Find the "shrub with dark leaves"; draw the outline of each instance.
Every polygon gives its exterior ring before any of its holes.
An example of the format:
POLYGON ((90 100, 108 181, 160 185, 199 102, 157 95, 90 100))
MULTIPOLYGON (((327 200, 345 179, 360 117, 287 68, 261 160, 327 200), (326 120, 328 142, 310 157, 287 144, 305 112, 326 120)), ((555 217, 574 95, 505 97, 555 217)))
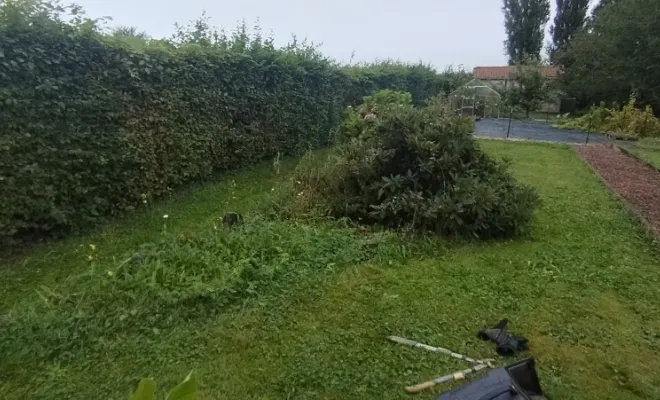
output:
POLYGON ((492 159, 481 150, 472 135, 474 126, 470 119, 453 115, 438 98, 429 102, 425 108, 414 108, 406 98, 388 93, 382 93, 366 98, 363 105, 350 110, 343 127, 348 138, 324 164, 314 163, 308 157, 300 165, 292 182, 291 200, 284 211, 294 214, 318 212, 334 217, 347 217, 358 223, 436 232, 442 234, 475 236, 481 238, 498 237, 521 233, 530 223, 540 200, 533 188, 521 184, 508 172, 506 163, 492 159), (379 99, 395 99, 395 106, 378 104, 379 99))

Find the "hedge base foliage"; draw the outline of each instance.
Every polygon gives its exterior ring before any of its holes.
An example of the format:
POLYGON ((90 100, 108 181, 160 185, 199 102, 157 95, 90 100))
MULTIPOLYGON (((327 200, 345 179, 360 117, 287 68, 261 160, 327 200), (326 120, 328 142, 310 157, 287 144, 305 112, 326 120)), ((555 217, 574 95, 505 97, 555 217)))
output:
POLYGON ((365 103, 355 109, 350 109, 348 118, 342 126, 347 141, 324 163, 319 165, 308 158, 298 167, 284 211, 295 215, 320 213, 334 217, 346 217, 358 223, 436 232, 442 234, 475 236, 481 238, 500 237, 518 233, 527 229, 540 199, 533 188, 518 183, 507 170, 507 164, 492 159, 482 152, 472 135, 474 127, 471 119, 452 115, 439 100, 431 102, 424 108, 413 108, 409 94, 382 92, 365 99, 365 103))

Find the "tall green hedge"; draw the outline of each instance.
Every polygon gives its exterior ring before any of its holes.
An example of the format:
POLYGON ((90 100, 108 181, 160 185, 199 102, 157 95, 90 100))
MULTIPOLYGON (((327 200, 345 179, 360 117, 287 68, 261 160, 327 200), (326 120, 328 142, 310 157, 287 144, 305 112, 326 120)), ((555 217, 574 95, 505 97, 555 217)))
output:
POLYGON ((290 53, 267 51, 251 55, 236 53, 198 50, 174 53, 160 52, 139 53, 106 45, 99 38, 64 30, 60 34, 32 29, 1 31, 0 36, 0 194, 0 238, 22 237, 65 232, 92 224, 102 217, 129 210, 186 182, 210 177, 214 172, 241 167, 280 153, 293 154, 324 145, 332 128, 337 125, 346 104, 344 89, 350 86, 350 80, 328 62, 290 53))
POLYGON ((13 0, 0 9, 0 244, 63 234, 95 225, 100 219, 130 211, 190 181, 208 179, 216 173, 249 165, 277 154, 297 154, 326 144, 333 129, 338 126, 347 104, 356 103, 382 85, 410 90, 418 100, 437 93, 436 73, 430 69, 417 70, 412 66, 398 68, 395 79, 389 71, 379 78, 371 70, 360 76, 347 72, 309 48, 277 50, 270 46, 231 48, 224 46, 176 46, 169 42, 137 51, 111 40, 96 29, 85 29, 90 21, 62 22, 43 7, 24 10, 15 7, 48 2, 24 2, 13 0))

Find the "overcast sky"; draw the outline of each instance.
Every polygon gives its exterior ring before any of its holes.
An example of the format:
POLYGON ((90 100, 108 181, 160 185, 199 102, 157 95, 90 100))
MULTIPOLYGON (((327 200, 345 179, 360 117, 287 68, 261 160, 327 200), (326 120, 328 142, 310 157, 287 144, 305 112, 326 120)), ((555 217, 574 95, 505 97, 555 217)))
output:
POLYGON ((372 61, 378 59, 397 59, 410 62, 423 61, 441 69, 448 65, 462 65, 470 69, 476 66, 507 65, 502 44, 505 38, 501 0, 233 0, 76 0, 91 17, 111 16, 113 20, 109 24, 134 26, 156 38, 171 36, 174 22, 186 23, 206 12, 214 26, 232 29, 244 18, 250 27, 259 19, 262 30, 267 32, 272 30, 277 44, 286 44, 293 34, 322 44, 321 52, 339 61, 348 61, 355 51, 355 61, 372 61))

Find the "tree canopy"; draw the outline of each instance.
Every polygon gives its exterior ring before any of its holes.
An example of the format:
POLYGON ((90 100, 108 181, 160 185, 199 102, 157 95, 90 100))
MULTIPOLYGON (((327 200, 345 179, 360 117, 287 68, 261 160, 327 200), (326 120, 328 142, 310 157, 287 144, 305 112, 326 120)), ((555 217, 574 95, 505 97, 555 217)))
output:
POLYGON ((541 50, 543 46, 544 32, 544 28, 549 19, 550 9, 550 4, 549 0, 504 0, 503 9, 505 20, 505 28, 507 36, 505 43, 506 53, 508 56, 510 66, 524 61, 526 57, 530 56, 536 58, 540 58, 541 50))
POLYGON ((580 29, 584 26, 589 5, 589 0, 556 0, 556 13, 553 25, 550 29, 552 40, 549 50, 550 59, 553 59, 557 51, 563 48, 580 29))
POLYGON ((632 92, 636 94, 639 106, 651 105, 656 113, 660 112, 660 71, 660 8, 657 0, 608 0, 594 11, 592 19, 585 29, 581 30, 558 56, 558 61, 564 66, 564 72, 561 77, 562 88, 568 94, 577 98, 581 106, 602 102, 624 104, 632 92))
POLYGON ((542 72, 543 64, 537 59, 528 56, 524 61, 518 64, 514 76, 513 76, 515 83, 506 93, 506 100, 510 105, 519 107, 524 109, 528 118, 530 112, 538 108, 542 102, 547 100, 551 89, 548 80, 544 78, 542 72))

